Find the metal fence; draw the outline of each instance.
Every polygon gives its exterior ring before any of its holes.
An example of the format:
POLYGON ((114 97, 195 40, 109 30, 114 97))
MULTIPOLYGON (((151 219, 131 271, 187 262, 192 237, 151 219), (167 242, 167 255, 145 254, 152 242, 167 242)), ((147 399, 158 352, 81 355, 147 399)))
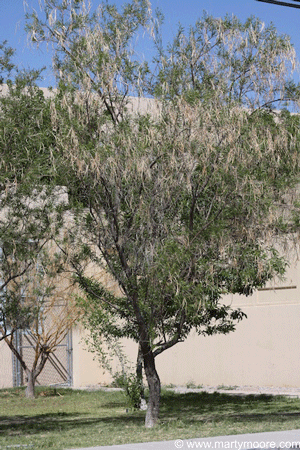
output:
MULTIPOLYGON (((36 385, 49 386, 58 385, 71 386, 72 384, 72 334, 70 331, 60 345, 59 344, 54 352, 49 357, 41 373, 36 380, 36 385)), ((18 331, 15 335, 15 344, 18 351, 29 368, 32 367, 34 361, 36 341, 34 336, 28 331, 18 331)), ((18 387, 26 384, 25 373, 18 359, 13 354, 13 386, 18 387)))

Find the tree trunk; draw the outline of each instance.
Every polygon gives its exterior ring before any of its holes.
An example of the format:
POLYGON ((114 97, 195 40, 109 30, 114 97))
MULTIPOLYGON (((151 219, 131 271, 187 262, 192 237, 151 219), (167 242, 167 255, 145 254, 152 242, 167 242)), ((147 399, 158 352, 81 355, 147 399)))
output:
POLYGON ((33 371, 27 370, 26 369, 27 386, 25 392, 25 396, 28 398, 34 398, 35 396, 35 377, 33 371))
POLYGON ((145 428, 152 428, 156 423, 158 419, 159 413, 160 400, 161 388, 160 381, 155 365, 155 360, 152 351, 149 346, 146 355, 143 350, 144 368, 145 372, 149 389, 149 397, 146 415, 145 422, 145 428))
POLYGON ((149 335, 147 326, 144 320, 139 307, 138 296, 135 291, 132 297, 132 302, 138 325, 139 329, 139 343, 143 358, 144 364, 144 368, 149 390, 149 398, 145 421, 145 428, 152 428, 157 422, 159 414, 161 388, 160 381, 155 365, 155 360, 153 352, 151 348, 149 335))
POLYGON ((138 352, 136 369, 136 373, 137 381, 139 382, 140 386, 140 395, 141 399, 145 399, 144 391, 143 378, 143 355, 141 350, 141 346, 139 344, 138 352))

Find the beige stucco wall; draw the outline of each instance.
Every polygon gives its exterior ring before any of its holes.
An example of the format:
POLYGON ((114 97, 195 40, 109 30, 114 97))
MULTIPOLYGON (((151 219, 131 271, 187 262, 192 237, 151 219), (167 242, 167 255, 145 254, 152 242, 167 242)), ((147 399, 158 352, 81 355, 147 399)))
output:
POLYGON ((99 365, 95 359, 93 353, 89 352, 85 343, 85 335, 80 327, 78 326, 73 329, 72 333, 73 357, 73 387, 82 387, 88 385, 93 385, 98 384, 101 379, 101 383, 105 383, 107 378, 101 369, 99 365))
MULTIPOLYGON (((257 291, 251 297, 236 296, 229 296, 224 300, 242 309, 249 317, 238 324, 235 332, 225 335, 217 335, 208 337, 198 336, 193 332, 184 343, 179 343, 156 358, 158 372, 163 384, 185 385, 190 382, 200 385, 247 385, 300 387, 300 354, 299 350, 300 330, 300 311, 299 272, 300 264, 291 267, 288 271, 285 280, 281 282, 275 281, 264 290, 257 291)), ((79 334, 74 339, 74 386, 81 386, 85 384, 108 383, 111 379, 109 375, 101 370, 93 359, 79 344, 79 334)), ((136 357, 137 348, 136 344, 125 342, 125 346, 133 363, 136 357)))
POLYGON ((3 339, 1 342, 0 340, 0 389, 2 388, 6 388, 13 387, 13 381, 12 360, 12 355, 11 351, 8 346, 3 339))
POLYGON ((237 324, 236 331, 227 335, 219 335, 204 337, 192 333, 186 342, 178 344, 164 354, 157 356, 157 367, 163 384, 185 384, 189 382, 208 385, 248 385, 300 387, 300 295, 299 284, 300 264, 293 264, 288 270, 284 281, 275 280, 265 289, 257 291, 250 297, 235 295, 226 298, 233 306, 240 307, 249 317, 237 324))
MULTIPOLYGON (((106 385, 111 383, 113 379, 110 373, 102 367, 97 358, 97 355, 89 351, 86 342, 88 335, 79 325, 72 331, 73 343, 73 386, 76 388, 92 385, 98 385, 96 384, 106 385)), ((133 366, 137 355, 137 344, 127 339, 123 339, 122 344, 129 363, 132 362, 133 366)), ((122 368, 120 363, 116 358, 112 363, 113 374, 118 371, 120 372, 122 368)))
POLYGON ((207 385, 251 385, 300 387, 300 357, 299 350, 300 328, 300 305, 276 305, 274 306, 248 307, 243 308, 249 318, 239 323, 235 332, 225 336, 200 337, 192 334, 186 342, 178 345, 169 350, 168 354, 157 356, 157 367, 163 384, 171 383, 181 385, 190 382, 207 385))
MULTIPOLYGON (((163 384, 185 385, 190 382, 199 385, 248 385, 300 387, 300 354, 299 350, 300 330, 300 306, 299 275, 300 263, 289 269, 285 281, 273 283, 274 289, 270 286, 265 290, 257 291, 251 297, 233 296, 224 299, 233 305, 241 307, 248 317, 238 324, 235 332, 225 336, 221 335, 206 337, 198 336, 193 332, 184 343, 179 343, 156 358, 158 372, 163 384)), ((74 387, 99 384, 109 384, 112 380, 110 374, 100 367, 99 363, 87 349, 84 339, 85 332, 78 326, 73 329, 73 383, 74 387)), ((0 387, 12 387, 12 358, 10 350, 4 342, 0 342, 0 387)), ((137 352, 137 347, 135 343, 124 340, 123 345, 134 368, 137 352)), ((116 362, 115 369, 120 371, 120 366, 116 362)))
MULTIPOLYGON (((162 384, 185 385, 190 382, 199 385, 240 385, 281 386, 300 387, 300 354, 299 350, 300 330, 300 304, 290 304, 288 305, 265 305, 242 308, 249 317, 237 325, 236 331, 225 336, 219 335, 204 337, 192 333, 184 343, 179 343, 156 358, 157 368, 162 384)), ((92 360, 92 355, 78 346, 74 353, 74 386, 78 387, 90 384, 106 384, 111 381, 111 377, 98 367, 98 363, 92 360)), ((131 343, 128 353, 134 363, 137 349, 136 344, 131 343)))

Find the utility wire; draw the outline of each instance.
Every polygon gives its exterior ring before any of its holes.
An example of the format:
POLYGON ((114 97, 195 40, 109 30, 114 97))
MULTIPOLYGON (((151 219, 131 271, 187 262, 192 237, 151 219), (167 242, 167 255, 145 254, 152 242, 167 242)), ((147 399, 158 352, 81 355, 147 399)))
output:
MULTIPOLYGON (((291 3, 277 0, 256 0, 256 1, 268 3, 277 5, 290 7, 300 9, 300 4, 291 3)), ((292 0, 295 2, 300 3, 300 0, 292 0)))

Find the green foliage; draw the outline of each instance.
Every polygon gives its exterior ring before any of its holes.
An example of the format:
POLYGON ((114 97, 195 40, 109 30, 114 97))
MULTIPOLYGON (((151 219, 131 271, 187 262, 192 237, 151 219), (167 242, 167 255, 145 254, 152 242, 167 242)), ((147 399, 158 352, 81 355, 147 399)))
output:
POLYGON ((28 76, 16 79, 14 84, 7 85, 7 91, 4 95, 0 97, 0 120, 1 176, 0 178, 1 188, 4 189, 6 184, 16 182, 20 183, 19 189, 23 189, 26 196, 26 185, 29 193, 35 185, 48 184, 53 176, 53 163, 50 158, 53 156, 54 140, 54 136, 51 124, 50 111, 50 103, 45 99, 41 90, 35 86, 30 86, 28 76))
POLYGON ((15 67, 15 66, 12 61, 12 58, 14 54, 14 49, 10 47, 7 45, 7 41, 3 41, 0 45, 0 85, 4 83, 5 81, 7 76, 9 76, 11 72, 15 67))
POLYGON ((114 379, 113 386, 124 388, 125 393, 127 397, 130 407, 134 409, 140 409, 141 403, 141 392, 142 388, 141 381, 137 378, 136 374, 132 374, 123 372, 122 373, 116 372, 114 375, 114 379))
MULTIPOLYGON (((65 194, 61 188, 57 186, 58 176, 53 164, 56 147, 51 119, 50 100, 45 98, 42 90, 37 85, 41 72, 32 70, 22 71, 13 63, 14 51, 4 42, 0 47, 1 94, 0 99, 0 244, 0 339, 10 336, 17 330, 29 327, 40 313, 37 298, 48 298, 50 294, 47 290, 42 293, 38 286, 43 284, 44 275, 51 271, 47 246, 57 235, 63 222, 62 215, 65 209, 65 194)), ((59 261, 55 269, 58 270, 59 261)))

